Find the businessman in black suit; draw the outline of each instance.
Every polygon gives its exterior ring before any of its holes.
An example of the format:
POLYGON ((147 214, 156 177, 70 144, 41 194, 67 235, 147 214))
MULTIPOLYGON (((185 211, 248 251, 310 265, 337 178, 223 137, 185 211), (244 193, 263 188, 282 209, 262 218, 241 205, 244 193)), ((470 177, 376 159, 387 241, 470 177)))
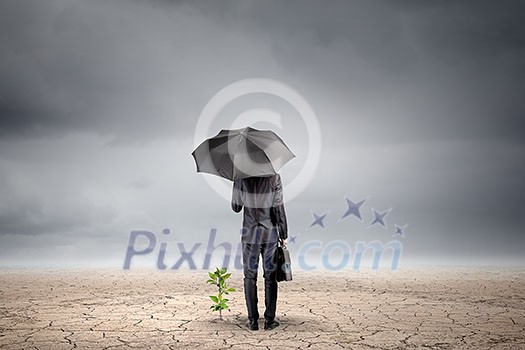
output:
POLYGON ((275 318, 278 287, 276 279, 276 263, 274 259, 278 241, 285 245, 288 236, 287 229, 287 223, 283 200, 282 183, 279 174, 277 174, 269 177, 251 177, 234 181, 232 197, 232 209, 238 213, 244 206, 243 225, 241 233, 241 239, 243 250, 244 289, 248 315, 247 327, 252 330, 258 330, 258 321, 259 317, 257 291, 257 275, 260 255, 262 256, 265 286, 265 317, 264 329, 272 329, 278 327, 279 323, 275 318))

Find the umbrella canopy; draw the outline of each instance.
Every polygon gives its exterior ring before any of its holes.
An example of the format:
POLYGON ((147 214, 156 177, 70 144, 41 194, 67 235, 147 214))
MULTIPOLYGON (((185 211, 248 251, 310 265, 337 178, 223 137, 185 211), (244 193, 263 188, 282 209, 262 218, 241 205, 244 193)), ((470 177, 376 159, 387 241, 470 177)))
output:
POLYGON ((229 130, 222 130, 215 136, 202 142, 192 153, 196 163, 197 171, 217 175, 230 180, 234 180, 257 176, 270 176, 276 174, 281 167, 295 156, 280 137, 270 130, 260 130, 248 127, 243 129, 229 130))

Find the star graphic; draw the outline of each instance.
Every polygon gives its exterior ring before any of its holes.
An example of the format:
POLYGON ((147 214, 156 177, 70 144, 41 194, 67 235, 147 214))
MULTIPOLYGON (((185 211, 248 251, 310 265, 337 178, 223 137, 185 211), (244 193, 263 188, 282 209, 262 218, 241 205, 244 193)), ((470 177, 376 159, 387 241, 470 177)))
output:
POLYGON ((351 200, 350 198, 346 197, 345 198, 347 205, 347 210, 339 220, 340 221, 351 215, 355 215, 357 218, 361 220, 361 223, 363 220, 360 212, 360 208, 363 204, 369 197, 369 196, 356 203, 351 200))
POLYGON ((294 236, 290 236, 289 239, 290 243, 292 243, 296 244, 296 239, 300 234, 300 233, 294 236))
POLYGON ((374 219, 373 220, 367 228, 369 228, 376 224, 380 224, 381 225, 386 229, 385 217, 389 214, 392 209, 392 208, 389 209, 383 212, 379 212, 372 208, 372 211, 374 215, 374 219))
POLYGON ((392 237, 397 236, 399 236, 403 238, 405 238, 404 231, 408 225, 409 224, 402 225, 404 226, 399 226, 395 224, 394 223, 395 231, 392 237))
POLYGON ((312 214, 314 218, 314 220, 310 226, 308 227, 310 228, 316 225, 317 225, 323 228, 325 227, 324 224, 323 220, 324 220, 328 213, 326 213, 322 215, 318 215, 314 212, 312 210, 312 214))

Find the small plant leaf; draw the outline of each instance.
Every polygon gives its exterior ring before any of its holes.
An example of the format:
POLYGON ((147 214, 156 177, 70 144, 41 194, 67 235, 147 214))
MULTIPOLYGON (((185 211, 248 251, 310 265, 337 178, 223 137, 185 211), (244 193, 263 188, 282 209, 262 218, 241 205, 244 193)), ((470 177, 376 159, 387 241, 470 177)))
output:
MULTIPOLYGON (((232 273, 228 273, 227 268, 221 268, 217 267, 215 272, 207 272, 210 278, 206 282, 213 285, 217 286, 217 295, 210 295, 209 297, 215 304, 209 307, 213 312, 218 310, 220 314, 222 310, 229 310, 227 303, 229 299, 223 297, 231 292, 235 292, 237 290, 234 288, 230 288, 226 280, 231 277, 232 273)), ((221 317, 221 313, 219 317, 221 317)))

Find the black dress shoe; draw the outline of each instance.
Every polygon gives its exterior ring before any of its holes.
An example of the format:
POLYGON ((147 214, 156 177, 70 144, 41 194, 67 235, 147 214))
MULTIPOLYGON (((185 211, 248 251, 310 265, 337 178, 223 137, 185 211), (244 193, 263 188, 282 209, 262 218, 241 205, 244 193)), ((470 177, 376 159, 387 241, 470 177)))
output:
POLYGON ((254 331, 258 330, 259 329, 258 322, 256 321, 249 321, 246 323, 246 327, 251 330, 254 331))
POLYGON ((266 330, 270 330, 275 328, 279 326, 281 324, 278 321, 274 320, 270 321, 265 321, 264 325, 264 329, 266 330))

